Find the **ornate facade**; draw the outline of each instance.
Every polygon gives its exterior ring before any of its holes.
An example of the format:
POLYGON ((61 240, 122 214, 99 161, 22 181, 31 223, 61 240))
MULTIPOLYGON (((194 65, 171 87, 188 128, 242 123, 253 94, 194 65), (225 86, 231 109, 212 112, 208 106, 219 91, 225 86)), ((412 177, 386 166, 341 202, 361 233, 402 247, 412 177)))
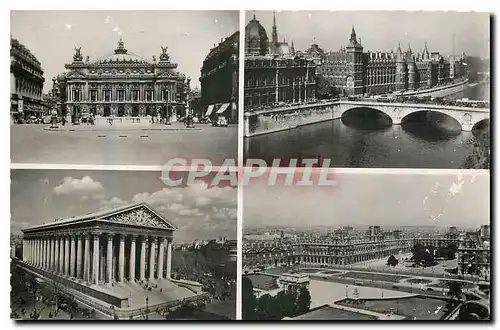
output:
POLYGON ((200 82, 201 86, 201 104, 205 110, 204 114, 209 116, 216 115, 222 115, 228 118, 229 122, 237 123, 238 89, 239 77, 238 73, 239 67, 239 31, 221 41, 218 46, 212 48, 204 61, 201 70, 200 82))
POLYGON ((85 302, 91 297, 100 301, 106 306, 112 305, 116 312, 132 312, 133 307, 143 304, 143 294, 137 293, 129 295, 123 293, 135 291, 136 283, 151 283, 169 291, 162 299, 162 291, 150 295, 150 306, 159 305, 178 296, 193 297, 193 292, 175 285, 170 278, 173 233, 175 226, 144 203, 140 203, 102 212, 50 222, 23 230, 23 239, 22 266, 40 276, 51 279, 74 291, 77 298, 85 302))
MULTIPOLYGON (((353 26, 348 45, 341 47, 339 51, 322 54, 318 70, 318 74, 328 79, 340 95, 360 95, 367 94, 372 95, 411 90, 425 89, 445 84, 455 79, 465 77, 464 54, 460 57, 452 56, 445 58, 437 52, 428 53, 427 42, 422 52, 414 52, 409 45, 407 51, 403 52, 399 44, 396 51, 384 52, 364 52, 360 41, 357 37, 353 26)), ((308 52, 311 56, 318 57, 317 51, 315 54, 308 52)))
POLYGON ((94 114, 98 117, 120 117, 136 119, 159 114, 163 117, 170 115, 184 116, 187 105, 187 97, 189 90, 190 79, 176 71, 177 64, 171 62, 166 47, 162 47, 162 51, 158 59, 154 55, 151 61, 127 51, 121 37, 113 54, 91 61, 88 55, 85 60, 80 48, 76 48, 72 63, 65 65, 67 72, 57 77, 62 103, 62 111, 64 115, 69 114, 76 122, 83 113, 94 114))
POLYGON ((378 226, 372 226, 364 238, 357 240, 351 239, 351 235, 337 235, 327 240, 295 242, 254 243, 246 244, 244 246, 243 264, 250 267, 255 266, 262 265, 297 264, 295 263, 321 265, 346 265, 369 260, 383 258, 402 253, 410 252, 414 240, 402 237, 400 232, 396 231, 392 233, 383 233, 377 230, 378 226))
POLYGON ((265 29, 254 16, 245 29, 245 70, 244 103, 245 110, 250 110, 262 107, 269 107, 289 103, 303 103, 315 100, 316 78, 316 66, 312 60, 307 58, 296 55, 293 45, 289 47, 285 41, 279 43, 277 28, 274 20, 272 39, 270 43, 265 29))
POLYGON ((19 122, 28 120, 31 116, 41 117, 44 111, 43 102, 43 85, 45 80, 43 76, 44 72, 40 62, 30 50, 16 39, 11 37, 10 44, 10 56, 11 60, 10 67, 10 72, 11 106, 10 110, 11 118, 14 122, 19 122))
POLYGON ((473 275, 478 275, 484 279, 490 280, 491 259, 490 242, 490 226, 484 224, 478 231, 468 232, 465 237, 460 243, 458 250, 458 272, 462 275, 468 274, 473 275))

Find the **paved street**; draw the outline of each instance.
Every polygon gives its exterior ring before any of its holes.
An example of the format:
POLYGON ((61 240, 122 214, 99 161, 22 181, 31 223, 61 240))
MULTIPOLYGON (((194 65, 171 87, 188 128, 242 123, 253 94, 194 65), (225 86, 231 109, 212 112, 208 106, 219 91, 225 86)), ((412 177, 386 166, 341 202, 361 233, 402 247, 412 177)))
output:
POLYGON ((198 158, 206 158, 211 160, 214 165, 220 165, 225 158, 237 158, 237 141, 238 129, 236 124, 225 128, 199 124, 192 130, 185 129, 184 125, 180 123, 174 123, 170 126, 155 124, 137 127, 112 127, 88 126, 84 125, 60 127, 56 130, 48 130, 49 125, 11 125, 11 163, 73 164, 96 165, 132 165, 161 166, 169 159, 180 157, 187 159, 198 158))

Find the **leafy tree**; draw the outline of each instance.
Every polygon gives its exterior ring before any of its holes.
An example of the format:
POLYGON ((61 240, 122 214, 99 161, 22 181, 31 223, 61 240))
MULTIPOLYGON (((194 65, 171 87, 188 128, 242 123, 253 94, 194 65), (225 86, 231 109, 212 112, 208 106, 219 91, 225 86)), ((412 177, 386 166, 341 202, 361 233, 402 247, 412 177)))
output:
POLYGON ((283 317, 281 306, 277 303, 277 299, 268 294, 266 294, 258 299, 256 311, 258 319, 261 320, 281 320, 283 317))
POLYGON ((253 285, 251 281, 248 277, 242 277, 242 316, 243 320, 256 320, 256 311, 257 303, 256 298, 253 292, 253 285))
POLYGON ((318 99, 329 99, 334 97, 338 93, 336 93, 334 85, 332 81, 320 75, 318 75, 316 81, 316 95, 318 99))
POLYGON ((392 255, 388 258, 387 263, 387 265, 395 267, 398 263, 398 259, 393 255, 392 255))
POLYGON ((469 154, 463 163, 462 167, 466 169, 490 169, 490 145, 491 141, 490 134, 490 124, 486 127, 475 136, 468 142, 471 150, 469 154))
POLYGON ((283 317, 290 317, 294 315, 295 315, 296 309, 297 295, 297 291, 295 290, 289 290, 287 291, 281 291, 276 295, 277 302, 280 306, 281 310, 281 313, 283 317))
POLYGON ((311 302, 311 298, 309 290, 305 287, 301 287, 299 291, 298 297, 297 300, 297 306, 296 310, 297 314, 302 314, 308 312, 310 307, 311 302))

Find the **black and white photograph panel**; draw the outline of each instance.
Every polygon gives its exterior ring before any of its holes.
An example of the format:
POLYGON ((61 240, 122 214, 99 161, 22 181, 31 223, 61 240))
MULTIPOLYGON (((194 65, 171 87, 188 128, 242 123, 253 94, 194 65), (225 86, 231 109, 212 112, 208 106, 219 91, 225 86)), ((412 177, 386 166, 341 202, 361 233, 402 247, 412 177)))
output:
POLYGON ((207 158, 219 165, 227 158, 237 158, 238 105, 239 11, 11 11, 10 65, 11 81, 11 163, 122 165, 161 165, 171 158, 207 158))
POLYGON ((246 11, 244 75, 244 153, 245 159, 279 159, 287 161, 304 157, 328 159, 331 167, 368 168, 386 168, 489 169, 490 157, 490 14, 475 12, 366 11, 246 11))
POLYGON ((254 184, 245 188, 243 205, 242 316, 245 320, 433 320, 483 321, 490 320, 490 272, 491 266, 489 197, 489 179, 487 174, 421 174, 341 173, 336 175, 337 185, 330 188, 277 186, 254 184))
MULTIPOLYGON (((237 203, 236 188, 228 185, 213 186, 208 178, 195 180, 191 185, 166 186, 157 172, 114 171, 12 170, 11 201, 11 297, 11 319, 23 320, 231 320, 236 318, 236 240, 237 226, 236 213, 237 203)), ((189 174, 177 172, 179 180, 189 174)))

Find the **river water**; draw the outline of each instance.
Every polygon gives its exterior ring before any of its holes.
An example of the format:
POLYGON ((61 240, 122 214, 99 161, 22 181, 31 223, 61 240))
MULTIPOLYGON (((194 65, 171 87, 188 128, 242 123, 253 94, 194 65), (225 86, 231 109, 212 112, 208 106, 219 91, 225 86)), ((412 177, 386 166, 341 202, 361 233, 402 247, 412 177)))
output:
MULTIPOLYGON (((410 116, 400 125, 391 125, 389 118, 368 108, 352 112, 345 118, 304 126, 293 129, 245 139, 245 158, 282 159, 321 157, 322 159, 329 158, 331 167, 344 167, 363 168, 367 167, 384 168, 423 168, 456 169, 461 167, 470 150, 469 142, 474 132, 462 132, 458 123, 450 117, 437 113, 418 112, 410 116)), ((453 97, 489 101, 490 84, 481 84, 463 91, 453 97)))

